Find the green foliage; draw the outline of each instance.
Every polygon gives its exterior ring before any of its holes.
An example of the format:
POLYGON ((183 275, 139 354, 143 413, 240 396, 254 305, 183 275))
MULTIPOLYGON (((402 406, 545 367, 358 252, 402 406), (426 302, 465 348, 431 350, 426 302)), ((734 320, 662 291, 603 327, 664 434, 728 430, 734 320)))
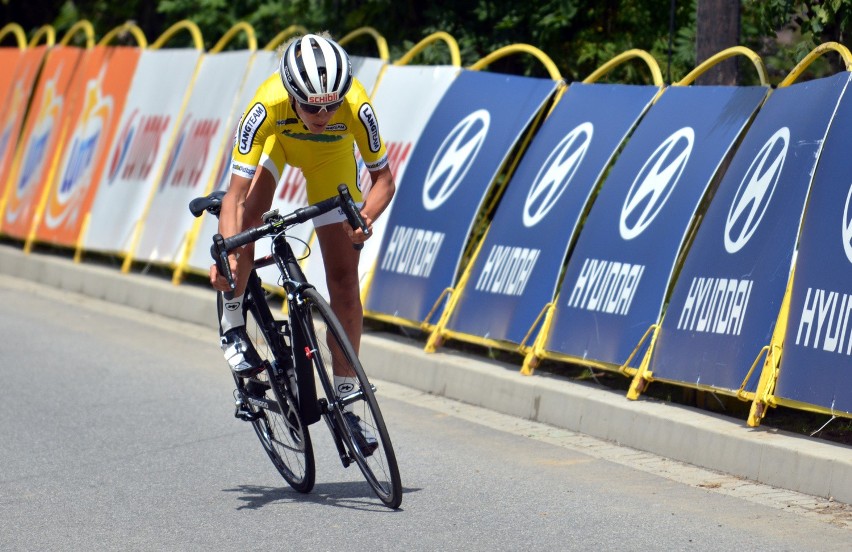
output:
MULTIPOLYGON (((264 46, 282 30, 296 24, 313 31, 327 30, 337 37, 364 26, 374 27, 387 41, 392 59, 401 57, 423 38, 437 31, 446 31, 457 41, 464 65, 469 65, 501 47, 512 44, 529 44, 550 57, 567 81, 583 79, 613 57, 630 49, 642 49, 654 55, 666 80, 679 80, 695 66, 696 11, 698 0, 583 0, 437 0, 427 3, 411 0, 258 0, 64 0, 3 0, 7 19, 22 15, 27 32, 44 24, 53 24, 59 36, 81 18, 93 23, 98 37, 128 20, 136 21, 151 43, 171 25, 186 18, 200 27, 207 48, 212 47, 236 22, 245 21, 254 27, 260 48, 264 46), (670 20, 672 4, 675 18, 670 20)), ((852 0, 742 0, 740 14, 741 44, 753 49, 764 59, 773 81, 781 80, 813 47, 830 40, 842 42, 852 23, 852 0)), ((548 72, 532 55, 516 54, 494 62, 490 70, 544 77, 548 72)), ((650 73, 643 63, 636 61, 617 67, 605 80, 621 82, 650 82, 650 73)), ((450 60, 446 46, 438 41, 419 55, 416 64, 447 64, 450 60)), ((840 57, 830 55, 814 64, 803 78, 823 75, 843 68, 840 57)), ((355 54, 376 55, 376 45, 366 38, 347 46, 355 54)), ((239 34, 230 48, 245 48, 245 38, 239 34)), ((189 43, 189 37, 176 37, 175 46, 189 43)), ((747 69, 743 71, 747 79, 754 78, 747 69)))
MULTIPOLYGON (((774 81, 782 79, 800 61, 818 45, 828 42, 843 43, 845 35, 852 29, 852 0, 807 1, 799 0, 744 0, 743 35, 745 44, 755 50, 764 60, 774 81)), ((813 78, 843 70, 844 64, 837 55, 823 57, 812 65, 801 79, 813 78)))

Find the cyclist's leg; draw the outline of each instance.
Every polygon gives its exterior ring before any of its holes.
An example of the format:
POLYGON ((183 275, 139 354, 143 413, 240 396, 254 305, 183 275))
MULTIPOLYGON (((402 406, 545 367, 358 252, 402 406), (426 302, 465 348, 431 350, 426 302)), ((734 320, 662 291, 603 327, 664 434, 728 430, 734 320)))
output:
MULTIPOLYGON (((241 377, 250 376, 260 368, 260 359, 245 331, 245 318, 242 314, 242 302, 245 298, 246 286, 253 266, 254 254, 254 243, 244 247, 237 256, 235 291, 227 293, 220 292, 220 306, 224 305, 224 310, 220 308, 220 324, 221 346, 228 362, 235 374, 241 377)), ((272 202, 277 182, 277 177, 284 162, 283 151, 275 138, 267 140, 254 179, 250 181, 238 175, 232 176, 229 190, 224 201, 236 201, 236 230, 228 223, 224 229, 220 221, 220 228, 223 232, 238 231, 261 224, 262 214, 268 210, 272 202)))
MULTIPOLYGON (((360 252, 354 248, 342 225, 346 219, 343 215, 334 211, 315 221, 317 238, 319 242, 324 265, 330 306, 340 321, 356 353, 359 354, 363 322, 363 310, 360 298, 360 281, 358 271, 360 252)), ((358 176, 357 165, 353 153, 344 151, 328 162, 304 171, 307 184, 308 201, 312 204, 337 194, 337 187, 341 182, 347 185, 354 200, 359 204, 362 200, 361 194, 357 181, 358 176)), ((335 369, 335 375, 351 377, 355 375, 344 369, 341 374, 335 369)))
MULTIPOLYGON (((359 351, 363 322, 363 310, 360 298, 359 276, 358 272, 359 252, 353 248, 351 240, 338 222, 316 228, 317 235, 322 253, 331 308, 340 321, 357 355, 359 351)), ((339 375, 352 376, 348 373, 339 375)))

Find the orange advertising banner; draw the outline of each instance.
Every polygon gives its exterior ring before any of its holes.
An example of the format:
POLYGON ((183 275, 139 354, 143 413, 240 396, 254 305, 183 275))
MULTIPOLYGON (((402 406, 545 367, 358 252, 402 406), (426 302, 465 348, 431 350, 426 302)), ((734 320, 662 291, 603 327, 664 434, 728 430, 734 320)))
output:
MULTIPOLYGON (((29 101, 32 94, 36 78, 47 51, 47 46, 40 46, 23 51, 13 71, 11 83, 3 99, 0 111, 0 175, 9 175, 12 163, 29 101)), ((3 202, 9 178, 4 176, 0 181, 0 210, 2 210, 3 202)))
POLYGON ((135 47, 112 47, 98 46, 89 53, 78 71, 81 77, 83 94, 75 100, 69 112, 67 137, 58 153, 59 159, 43 212, 37 222, 36 240, 66 246, 74 246, 80 233, 85 217, 91 207, 109 154, 109 147, 113 140, 142 50, 135 47))
POLYGON ((7 106, 6 102, 15 80, 16 75, 19 65, 23 59, 25 50, 17 47, 0 47, 0 106, 7 106))
POLYGON ((14 237, 25 238, 31 229, 33 218, 49 174, 50 166, 61 137, 64 117, 71 101, 75 69, 84 51, 74 47, 55 47, 47 55, 13 161, 5 194, 3 218, 0 227, 3 233, 14 237))

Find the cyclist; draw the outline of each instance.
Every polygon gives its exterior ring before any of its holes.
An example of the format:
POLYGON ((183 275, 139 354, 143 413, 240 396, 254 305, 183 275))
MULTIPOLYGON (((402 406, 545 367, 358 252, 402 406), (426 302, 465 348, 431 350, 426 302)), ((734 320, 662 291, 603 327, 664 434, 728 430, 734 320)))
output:
MULTIPOLYGON (((395 191, 395 184, 388 162, 386 147, 380 134, 377 119, 364 87, 352 74, 348 53, 325 33, 306 35, 291 41, 280 59, 278 71, 261 84, 243 115, 236 134, 229 187, 222 201, 218 230, 225 238, 260 224, 262 214, 270 208, 278 181, 286 163, 301 169, 306 179, 308 203, 314 203, 337 194, 337 185, 346 182, 369 228, 387 207, 395 191), (354 150, 355 143, 369 172, 372 181, 363 196, 358 187, 358 173, 354 150)), ((359 252, 352 246, 368 239, 361 229, 353 229, 338 210, 313 220, 326 273, 330 304, 358 353, 363 323, 363 310, 360 299, 358 268, 359 252)), ((231 368, 237 376, 246 377, 258 372, 261 361, 246 333, 242 305, 243 295, 254 257, 253 243, 231 254, 229 260, 237 288, 231 293, 227 281, 214 264, 209 271, 212 286, 223 293, 223 307, 220 322, 221 346, 231 368)), ((351 389, 356 382, 354 374, 338 373, 335 366, 335 385, 340 389, 351 389)))

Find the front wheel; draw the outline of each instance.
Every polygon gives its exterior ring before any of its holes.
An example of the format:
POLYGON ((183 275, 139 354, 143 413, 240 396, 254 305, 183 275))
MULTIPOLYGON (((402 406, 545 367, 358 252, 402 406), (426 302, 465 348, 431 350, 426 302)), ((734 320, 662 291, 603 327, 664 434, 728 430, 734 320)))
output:
POLYGON ((290 365, 292 360, 264 296, 255 299, 255 293, 262 294, 262 289, 257 281, 257 285, 250 285, 244 297, 244 303, 247 334, 261 358, 269 363, 269 368, 251 380, 243 380, 236 377, 238 389, 260 398, 255 404, 248 403, 247 408, 258 417, 252 422, 256 433, 272 463, 292 488, 301 493, 311 492, 315 481, 315 464, 312 445, 308 428, 299 412, 298 405, 285 381, 286 375, 282 373, 273 373, 272 365, 283 367, 290 365), (268 408, 256 406, 268 403, 268 408))
POLYGON ((335 426, 340 429, 344 443, 371 487, 384 504, 391 508, 398 508, 402 499, 402 485, 395 455, 384 420, 372 387, 354 350, 339 321, 324 298, 314 289, 308 289, 303 292, 302 314, 304 323, 312 327, 304 328, 311 350, 307 352, 316 368, 328 399, 335 426), (338 391, 333 384, 335 373, 357 378, 355 389, 338 391))

